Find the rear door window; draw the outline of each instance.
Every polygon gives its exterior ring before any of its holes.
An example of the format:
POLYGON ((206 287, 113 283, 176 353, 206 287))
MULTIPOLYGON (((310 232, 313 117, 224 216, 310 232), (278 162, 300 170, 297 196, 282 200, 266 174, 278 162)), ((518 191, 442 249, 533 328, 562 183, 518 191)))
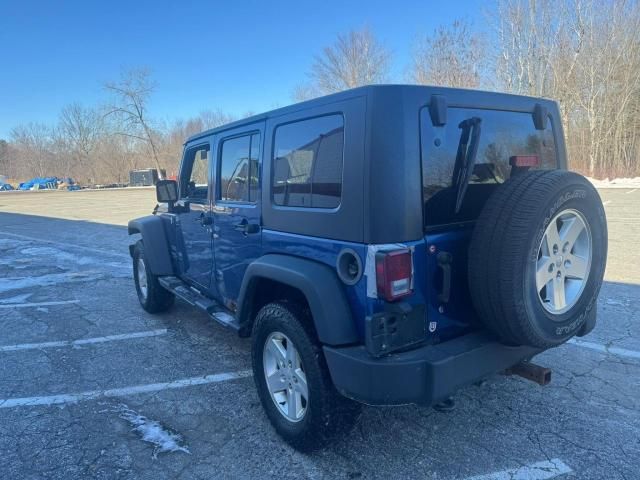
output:
POLYGON ((540 169, 553 169, 557 167, 556 150, 551 121, 547 121, 547 128, 543 130, 536 130, 531 113, 463 108, 448 108, 447 113, 447 123, 443 126, 433 126, 427 107, 421 110, 421 144, 423 197, 425 204, 425 223, 427 227, 474 220, 478 217, 486 201, 497 186, 507 180, 511 174, 510 158, 514 156, 533 155, 538 157, 540 169), (475 163, 464 199, 458 212, 455 211, 457 189, 453 179, 456 157, 462 133, 461 122, 475 117, 480 119, 480 132, 475 163))
POLYGON ((260 133, 246 135, 227 139, 222 142, 220 166, 220 194, 219 199, 228 202, 256 202, 259 192, 259 147, 260 133))

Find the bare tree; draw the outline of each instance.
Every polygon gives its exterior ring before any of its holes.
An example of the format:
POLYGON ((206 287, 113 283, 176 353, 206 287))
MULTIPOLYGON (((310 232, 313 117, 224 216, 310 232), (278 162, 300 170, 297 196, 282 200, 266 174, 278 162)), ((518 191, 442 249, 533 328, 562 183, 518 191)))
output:
POLYGON ((322 95, 316 87, 310 83, 303 83, 296 86, 293 91, 291 95, 293 101, 297 102, 301 102, 315 98, 316 98, 322 95))
POLYGON ((113 96, 114 102, 107 112, 106 116, 115 115, 119 120, 122 127, 118 134, 140 140, 149 146, 161 179, 161 167, 157 145, 157 134, 152 127, 147 110, 149 100, 156 87, 151 78, 151 72, 147 69, 139 68, 124 72, 119 81, 106 83, 105 87, 113 96))
POLYGON ((419 37, 414 46, 412 63, 409 74, 410 81, 419 84, 469 88, 477 88, 481 85, 482 79, 483 67, 487 59, 484 39, 481 35, 473 31, 467 22, 461 20, 456 20, 449 26, 439 26, 432 35, 419 37))
POLYGON ((73 170, 83 172, 87 174, 96 169, 95 160, 92 156, 105 133, 105 123, 102 116, 96 109, 84 107, 77 102, 64 108, 60 113, 58 125, 56 130, 60 146, 64 151, 64 173, 70 175, 73 170))
MULTIPOLYGON (((237 120, 237 118, 233 115, 231 115, 219 109, 215 110, 207 110, 201 111, 198 117, 202 123, 202 130, 205 130, 215 128, 237 120)), ((247 116, 252 116, 250 115, 244 115, 247 116)))
POLYGON ((497 9, 498 36, 500 45, 497 66, 497 77, 512 92, 531 95, 544 95, 553 89, 554 74, 553 70, 557 56, 561 50, 563 34, 567 33, 566 23, 570 13, 567 0, 500 0, 497 9))
POLYGON ((311 81, 311 85, 299 87, 297 95, 301 96, 303 90, 309 95, 332 93, 365 85, 382 83, 387 80, 390 69, 391 52, 379 42, 368 26, 360 30, 353 30, 345 34, 340 34, 333 45, 324 48, 322 54, 316 56, 309 75, 311 81))
POLYGON ((636 133, 640 127, 639 111, 640 101, 640 5, 637 1, 621 0, 598 2, 591 0, 500 0, 497 12, 497 77, 502 88, 517 93, 554 98, 560 103, 572 168, 593 176, 640 174, 640 151, 636 133))
POLYGON ((45 124, 37 123, 29 123, 27 124, 18 126, 12 130, 11 135, 13 145, 16 149, 20 167, 19 171, 17 172, 19 176, 42 176, 56 174, 56 166, 53 149, 53 133, 51 128, 45 124))
POLYGON ((129 177, 128 172, 138 167, 138 158, 140 154, 135 147, 140 145, 135 139, 120 135, 108 135, 102 138, 95 151, 96 165, 95 173, 96 179, 99 183, 126 183, 129 177))
POLYGON ((204 110, 197 116, 184 120, 177 120, 163 129, 164 131, 159 144, 159 149, 162 163, 169 174, 176 173, 185 140, 189 137, 200 132, 233 122, 237 117, 219 110, 204 110))
POLYGON ((11 170, 12 170, 10 162, 9 151, 10 150, 8 142, 4 139, 0 139, 0 175, 9 175, 11 170))
POLYGON ((125 183, 130 170, 149 166, 149 155, 153 154, 156 167, 176 174, 185 139, 194 134, 232 122, 237 118, 220 110, 204 110, 198 115, 183 121, 152 124, 147 114, 147 103, 153 87, 146 72, 127 72, 120 81, 107 87, 113 96, 113 103, 107 107, 86 107, 73 103, 62 110, 55 125, 29 124, 19 126, 14 129, 9 142, 0 141, 0 173, 16 179, 26 179, 34 176, 55 175, 71 176, 83 183, 125 183))

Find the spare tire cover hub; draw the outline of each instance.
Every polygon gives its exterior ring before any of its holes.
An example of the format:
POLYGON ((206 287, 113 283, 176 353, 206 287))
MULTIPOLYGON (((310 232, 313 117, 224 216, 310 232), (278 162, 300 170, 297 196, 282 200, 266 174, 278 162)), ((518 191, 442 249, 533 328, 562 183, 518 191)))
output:
POLYGON ((548 312, 555 315, 559 315, 571 309, 576 303, 583 292, 588 280, 592 257, 592 242, 591 233, 588 222, 581 213, 573 209, 567 209, 558 213, 549 223, 539 246, 536 267, 536 286, 539 300, 548 312))

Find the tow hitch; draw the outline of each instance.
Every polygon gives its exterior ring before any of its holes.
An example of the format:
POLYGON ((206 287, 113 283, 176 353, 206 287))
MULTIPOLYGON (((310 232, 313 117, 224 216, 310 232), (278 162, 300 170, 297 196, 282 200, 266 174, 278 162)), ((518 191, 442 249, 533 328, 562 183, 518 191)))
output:
POLYGON ((524 361, 504 371, 505 375, 516 375, 536 383, 542 386, 549 384, 551 380, 551 370, 547 368, 535 364, 530 362, 524 361))

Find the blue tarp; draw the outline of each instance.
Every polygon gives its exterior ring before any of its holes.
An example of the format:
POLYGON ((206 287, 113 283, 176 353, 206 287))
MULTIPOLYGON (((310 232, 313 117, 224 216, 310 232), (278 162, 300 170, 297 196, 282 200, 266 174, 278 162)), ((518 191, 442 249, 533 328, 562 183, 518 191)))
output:
POLYGON ((22 183, 20 183, 19 188, 21 190, 30 190, 34 188, 39 189, 57 189, 58 179, 57 177, 36 177, 32 179, 22 183))
POLYGON ((44 189, 58 189, 59 185, 63 183, 65 184, 67 190, 79 190, 80 186, 76 185, 73 179, 69 177, 61 178, 53 176, 55 177, 36 177, 22 183, 20 183, 18 189, 21 190, 44 189))

